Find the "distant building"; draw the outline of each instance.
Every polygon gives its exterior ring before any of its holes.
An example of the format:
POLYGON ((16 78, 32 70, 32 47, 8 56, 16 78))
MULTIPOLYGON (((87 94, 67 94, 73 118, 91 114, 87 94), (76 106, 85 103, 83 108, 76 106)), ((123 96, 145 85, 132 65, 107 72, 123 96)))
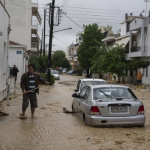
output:
POLYGON ((23 45, 20 44, 12 41, 9 41, 9 62, 8 60, 9 67, 11 67, 12 68, 14 64, 17 66, 19 71, 17 75, 17 83, 20 83, 22 74, 26 72, 27 70, 27 65, 28 61, 27 63, 28 57, 28 50, 27 46, 23 45))

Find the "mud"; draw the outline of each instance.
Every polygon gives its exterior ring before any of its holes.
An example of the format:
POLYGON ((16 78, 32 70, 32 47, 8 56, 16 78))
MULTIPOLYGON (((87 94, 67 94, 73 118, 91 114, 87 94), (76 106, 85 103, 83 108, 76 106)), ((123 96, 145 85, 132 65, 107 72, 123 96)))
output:
MULTIPOLYGON (((145 127, 140 128, 136 127, 130 128, 124 128, 120 127, 112 128, 98 128, 87 126, 78 118, 76 114, 67 114, 62 112, 64 106, 71 111, 72 95, 74 92, 75 85, 77 81, 80 77, 65 75, 61 76, 61 81, 59 81, 67 84, 60 84, 56 80, 56 84, 52 87, 47 86, 40 90, 40 94, 41 95, 37 96, 38 100, 38 107, 35 113, 36 118, 32 119, 30 116, 30 110, 28 107, 26 115, 29 117, 25 120, 21 120, 17 118, 21 112, 22 98, 21 96, 14 99, 10 101, 8 100, 4 102, 4 111, 11 115, 7 116, 0 117, 0 150, 135 150, 150 150, 150 98, 150 92, 144 89, 144 91, 138 90, 132 90, 142 101, 145 107, 146 121, 145 127), (67 86, 68 82, 71 85, 67 86), (9 107, 7 106, 9 103, 9 107)), ((21 92, 20 88, 17 87, 16 94, 20 94, 21 92)))

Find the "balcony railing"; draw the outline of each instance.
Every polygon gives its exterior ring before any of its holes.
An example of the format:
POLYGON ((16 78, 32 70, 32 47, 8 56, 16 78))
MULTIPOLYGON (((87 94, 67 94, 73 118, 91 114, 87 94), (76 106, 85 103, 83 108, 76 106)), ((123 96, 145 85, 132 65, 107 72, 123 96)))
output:
POLYGON ((141 47, 132 47, 131 50, 131 52, 137 52, 141 51, 141 47))
POLYGON ((38 45, 37 42, 31 42, 31 47, 33 48, 37 48, 38 45))
POLYGON ((32 26, 38 26, 38 24, 39 24, 37 20, 32 20, 32 26))

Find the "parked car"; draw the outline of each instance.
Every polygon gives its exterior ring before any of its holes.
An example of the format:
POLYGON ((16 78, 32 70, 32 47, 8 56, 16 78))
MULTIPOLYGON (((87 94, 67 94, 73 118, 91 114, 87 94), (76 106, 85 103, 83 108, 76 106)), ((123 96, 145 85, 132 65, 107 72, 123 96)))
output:
POLYGON ((76 112, 84 122, 86 124, 93 126, 117 126, 115 125, 122 126, 144 126, 145 121, 144 108, 143 104, 142 103, 129 88, 130 87, 115 85, 110 85, 106 84, 104 85, 88 85, 84 87, 79 95, 76 93, 71 96, 75 98, 74 99, 72 105, 72 110, 76 112))
POLYGON ((66 73, 66 70, 68 69, 64 68, 62 70, 63 73, 66 73))
POLYGON ((83 87, 87 85, 94 85, 107 84, 107 82, 105 80, 101 79, 80 79, 77 84, 75 89, 75 93, 76 92, 79 94, 83 87))
POLYGON ((60 76, 58 72, 59 71, 53 70, 51 70, 51 74, 54 75, 55 80, 60 80, 60 76))
POLYGON ((73 70, 71 70, 66 74, 75 74, 77 73, 73 70))

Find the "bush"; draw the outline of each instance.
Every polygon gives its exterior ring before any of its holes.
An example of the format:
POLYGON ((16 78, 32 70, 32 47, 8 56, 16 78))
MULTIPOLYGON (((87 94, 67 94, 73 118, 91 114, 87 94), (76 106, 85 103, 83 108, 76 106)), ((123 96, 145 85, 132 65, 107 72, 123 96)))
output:
POLYGON ((83 69, 79 66, 78 65, 75 69, 76 75, 78 76, 82 76, 82 73, 83 69))
MULTIPOLYGON (((55 81, 55 79, 53 75, 51 73, 50 76, 50 85, 54 85, 55 81)), ((46 81, 47 81, 47 74, 41 73, 41 77, 46 81)))

